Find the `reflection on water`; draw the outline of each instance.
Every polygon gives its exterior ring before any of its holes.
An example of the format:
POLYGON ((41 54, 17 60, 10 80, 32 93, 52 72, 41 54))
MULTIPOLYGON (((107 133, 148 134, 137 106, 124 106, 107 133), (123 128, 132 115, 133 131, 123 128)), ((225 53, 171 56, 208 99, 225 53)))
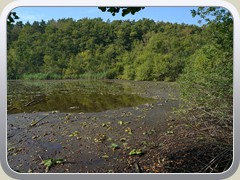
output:
POLYGON ((76 81, 70 80, 69 81, 63 80, 58 81, 8 81, 8 94, 7 98, 8 104, 8 114, 25 112, 27 113, 41 111, 49 111, 72 112, 97 112, 124 107, 136 106, 142 104, 155 101, 153 99, 140 97, 136 92, 135 94, 129 84, 119 83, 104 81, 96 81, 80 80, 76 81))

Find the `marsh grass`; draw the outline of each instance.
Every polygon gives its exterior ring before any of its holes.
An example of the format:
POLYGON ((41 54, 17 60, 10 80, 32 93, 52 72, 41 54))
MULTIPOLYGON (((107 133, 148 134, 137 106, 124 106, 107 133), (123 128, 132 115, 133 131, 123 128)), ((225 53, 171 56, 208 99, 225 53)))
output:
POLYGON ((41 73, 25 74, 19 79, 30 80, 51 80, 68 79, 89 79, 87 80, 96 79, 111 79, 109 78, 108 77, 108 73, 104 72, 100 72, 102 73, 91 73, 77 74, 73 74, 65 75, 63 76, 59 74, 45 73, 41 73))
POLYGON ((51 80, 62 79, 62 76, 57 74, 45 73, 36 73, 34 74, 24 74, 22 78, 25 80, 51 80))
POLYGON ((49 80, 66 79, 111 79, 109 78, 108 77, 108 73, 104 72, 100 72, 102 73, 94 73, 76 74, 72 74, 61 76, 63 75, 57 74, 41 73, 29 74, 25 74, 19 79, 30 80, 49 80))
POLYGON ((89 73, 81 74, 77 77, 80 79, 109 79, 107 77, 107 73, 106 72, 102 72, 100 73, 89 73))

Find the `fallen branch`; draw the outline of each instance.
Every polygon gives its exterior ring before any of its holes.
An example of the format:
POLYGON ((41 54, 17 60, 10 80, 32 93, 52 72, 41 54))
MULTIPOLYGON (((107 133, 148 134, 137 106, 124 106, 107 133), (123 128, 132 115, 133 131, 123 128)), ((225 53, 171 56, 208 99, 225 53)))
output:
POLYGON ((32 123, 28 126, 31 127, 35 126, 49 115, 48 113, 47 115, 43 117, 39 120, 35 122, 36 121, 32 121, 32 123))

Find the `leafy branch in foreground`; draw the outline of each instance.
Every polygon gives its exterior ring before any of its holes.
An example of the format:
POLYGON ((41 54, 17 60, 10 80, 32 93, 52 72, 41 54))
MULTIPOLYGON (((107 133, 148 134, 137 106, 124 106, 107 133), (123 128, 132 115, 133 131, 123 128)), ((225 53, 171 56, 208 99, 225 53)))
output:
POLYGON ((106 11, 111 13, 114 16, 122 10, 121 16, 122 14, 123 18, 125 15, 130 14, 134 15, 135 13, 140 11, 144 9, 146 7, 99 7, 100 10, 104 12, 106 12, 106 11))
POLYGON ((19 16, 15 13, 17 12, 10 12, 9 16, 8 17, 7 24, 13 24, 11 23, 15 22, 15 20, 19 19, 19 16))
POLYGON ((191 12, 193 17, 199 16, 208 23, 214 22, 215 23, 224 22, 232 25, 233 19, 230 12, 227 9, 219 7, 199 7, 196 11, 195 9, 191 10, 191 12))

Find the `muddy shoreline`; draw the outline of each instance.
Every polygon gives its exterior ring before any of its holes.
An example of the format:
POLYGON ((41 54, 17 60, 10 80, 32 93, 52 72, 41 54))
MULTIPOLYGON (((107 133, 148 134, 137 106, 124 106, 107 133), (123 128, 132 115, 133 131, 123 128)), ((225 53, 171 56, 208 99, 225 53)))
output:
POLYGON ((106 173, 114 172, 123 173, 144 171, 137 161, 145 161, 149 164, 153 163, 153 159, 145 158, 152 148, 162 145, 157 140, 160 134, 167 134, 167 120, 171 114, 173 108, 178 106, 178 99, 172 95, 175 86, 168 87, 168 89, 162 87, 159 83, 145 82, 133 84, 142 90, 141 85, 147 86, 147 90, 139 91, 139 96, 155 98, 156 102, 152 103, 148 103, 134 107, 129 107, 104 111, 95 113, 62 113, 57 111, 47 112, 20 113, 16 114, 8 114, 7 125, 8 162, 10 167, 15 171, 23 173, 41 173, 45 172, 54 173, 85 173, 89 172, 106 173), (52 164, 48 169, 42 162, 51 159, 62 159, 60 164, 52 164), (132 153, 135 150, 141 153, 136 154, 132 153))
POLYGON ((223 172, 231 165, 233 152, 232 145, 228 142, 224 145, 223 140, 231 141, 231 131, 226 135, 224 127, 214 125, 207 119, 194 121, 190 118, 195 118, 195 114, 186 117, 174 112, 173 108, 178 109, 180 103, 174 83, 167 86, 163 86, 158 82, 129 82, 137 91, 132 92, 141 96, 155 99, 154 103, 147 103, 133 107, 127 107, 99 112, 86 113, 82 112, 74 113, 53 111, 28 113, 8 114, 7 119, 7 157, 9 165, 14 171, 22 173, 166 173, 223 172), (215 160, 222 152, 226 153, 219 159, 215 160))

